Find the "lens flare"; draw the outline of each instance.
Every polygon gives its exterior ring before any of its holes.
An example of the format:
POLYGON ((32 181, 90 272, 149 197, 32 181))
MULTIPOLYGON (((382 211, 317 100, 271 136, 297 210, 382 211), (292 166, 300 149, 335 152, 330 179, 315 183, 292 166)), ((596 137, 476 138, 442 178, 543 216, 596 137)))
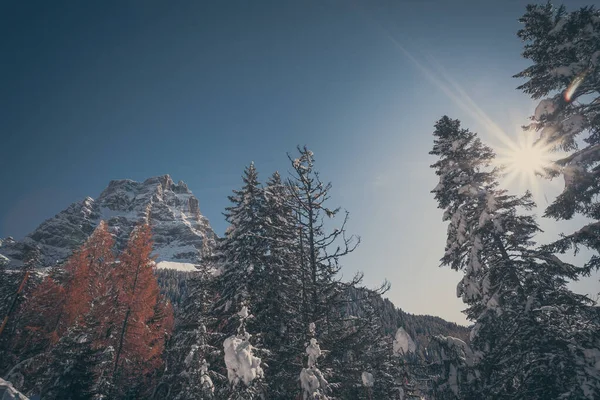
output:
POLYGON ((564 98, 566 102, 570 102, 573 100, 573 96, 578 87, 579 87, 586 77, 587 71, 584 71, 575 77, 564 93, 564 98))

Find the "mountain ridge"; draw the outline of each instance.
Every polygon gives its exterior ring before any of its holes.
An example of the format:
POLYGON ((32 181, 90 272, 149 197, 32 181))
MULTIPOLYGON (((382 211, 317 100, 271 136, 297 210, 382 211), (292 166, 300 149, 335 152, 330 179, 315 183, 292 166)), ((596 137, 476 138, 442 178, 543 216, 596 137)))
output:
POLYGON ((128 236, 135 225, 141 222, 148 222, 153 228, 154 250, 158 262, 162 261, 195 264, 199 262, 206 248, 214 246, 216 237, 207 218, 200 213, 199 202, 182 180, 175 184, 170 175, 166 174, 149 178, 141 182, 128 179, 111 180, 108 185, 97 198, 87 197, 82 201, 73 203, 53 217, 47 219, 21 240, 17 241, 10 237, 0 240, 0 255, 8 259, 9 266, 17 267, 22 265, 27 249, 33 247, 39 249, 43 266, 50 266, 61 262, 86 240, 101 220, 106 221, 114 235, 119 248, 124 247, 128 236))

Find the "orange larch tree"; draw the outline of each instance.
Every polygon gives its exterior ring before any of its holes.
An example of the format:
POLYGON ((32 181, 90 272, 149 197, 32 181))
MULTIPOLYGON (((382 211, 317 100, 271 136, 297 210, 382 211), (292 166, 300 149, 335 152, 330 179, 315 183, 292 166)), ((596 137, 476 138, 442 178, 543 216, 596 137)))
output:
POLYGON ((64 288, 55 281, 51 276, 47 276, 32 292, 28 302, 25 305, 24 310, 26 323, 25 328, 29 333, 27 335, 27 341, 23 346, 33 349, 44 349, 49 345, 56 343, 59 338, 55 328, 61 316, 61 311, 64 306, 65 300, 65 293, 64 288))
MULTIPOLYGON (((59 272, 54 271, 36 287, 23 305, 22 328, 12 343, 21 348, 21 359, 41 355, 44 360, 31 374, 41 374, 48 363, 66 363, 65 357, 79 357, 78 350, 70 346, 85 337, 88 348, 84 346, 98 360, 94 366, 90 366, 93 380, 90 384, 97 393, 119 397, 125 389, 134 389, 150 385, 160 370, 165 343, 173 328, 173 308, 160 293, 158 283, 153 270, 155 263, 152 257, 152 235, 150 227, 146 224, 139 225, 133 230, 127 246, 116 260, 113 252, 114 240, 105 222, 101 222, 86 242, 65 263, 59 272)), ((63 382, 67 378, 56 372, 44 378, 33 379, 45 383, 47 390, 59 393, 63 386, 57 387, 51 382, 63 382)))
POLYGON ((67 334, 74 329, 86 333, 95 349, 104 347, 110 334, 110 326, 115 327, 117 320, 115 314, 108 311, 116 304, 117 286, 113 280, 115 258, 113 253, 114 241, 105 222, 101 222, 89 238, 65 263, 62 267, 53 268, 49 275, 33 288, 20 309, 21 316, 18 329, 12 343, 18 357, 14 364, 20 365, 22 374, 29 377, 28 381, 44 381, 39 375, 51 359, 52 348, 60 344, 67 334))
POLYGON ((151 255, 152 249, 152 234, 149 224, 143 224, 136 227, 131 234, 127 247, 119 257, 118 266, 115 270, 115 280, 119 286, 119 292, 118 299, 121 322, 117 333, 114 347, 116 351, 113 375, 120 380, 133 376, 151 376, 162 364, 162 354, 166 338, 172 329, 173 322, 172 309, 165 301, 159 292, 159 286, 153 271, 155 263, 151 255))
POLYGON ((21 338, 17 338, 19 343, 26 343, 26 347, 41 349, 41 344, 55 344, 67 329, 82 321, 98 303, 98 299, 105 298, 110 293, 109 284, 113 284, 108 276, 113 269, 114 257, 112 250, 114 241, 108 230, 106 224, 102 221, 85 243, 66 261, 63 267, 64 275, 60 279, 55 269, 34 288, 21 308, 23 315, 21 338))
POLYGON ((115 290, 115 284, 112 279, 115 259, 113 251, 114 240, 105 221, 101 222, 80 250, 76 251, 64 266, 67 273, 67 279, 65 283, 66 296, 68 300, 65 305, 64 317, 59 328, 62 332, 67 328, 82 321, 89 313, 98 317, 99 329, 108 330, 106 320, 112 305, 110 299, 114 299, 116 295, 115 290))

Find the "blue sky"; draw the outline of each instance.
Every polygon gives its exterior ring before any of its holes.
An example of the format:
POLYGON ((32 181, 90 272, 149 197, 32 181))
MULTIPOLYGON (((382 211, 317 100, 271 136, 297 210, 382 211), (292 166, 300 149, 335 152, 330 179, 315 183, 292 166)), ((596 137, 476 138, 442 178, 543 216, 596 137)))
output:
MULTIPOLYGON (((454 295, 459 273, 437 268, 445 242, 445 225, 429 191, 437 184, 430 167, 433 123, 444 114, 457 118, 493 145, 501 145, 481 116, 482 112, 513 138, 534 108, 534 103, 515 89, 519 82, 510 77, 528 65, 520 56, 522 45, 516 35, 527 1, 324 1, 201 1, 5 2, 0 6, 0 48, 2 52, 0 110, 0 174, 3 194, 0 198, 0 236, 22 237, 45 219, 86 196, 96 197, 111 179, 129 178, 139 180, 169 172, 175 181, 183 179, 200 200, 200 207, 219 234, 226 228, 221 212, 227 204, 226 196, 239 185, 243 167, 253 160, 265 179, 274 170, 287 171, 286 151, 293 152, 297 144, 308 145, 315 153, 322 177, 333 182, 333 202, 351 211, 350 231, 362 236, 363 244, 345 263, 345 275, 363 269, 367 283, 374 285, 386 278, 392 283, 389 299, 408 312, 432 314, 463 323, 462 304, 454 295), (468 98, 482 111, 475 114, 468 98)), ((561 181, 543 185, 538 195, 543 205, 560 191, 561 181)), ((546 240, 572 225, 547 226, 546 240)), ((597 286, 597 280, 576 286, 585 293, 597 286)), ((572 1, 570 7, 586 4, 572 1)))

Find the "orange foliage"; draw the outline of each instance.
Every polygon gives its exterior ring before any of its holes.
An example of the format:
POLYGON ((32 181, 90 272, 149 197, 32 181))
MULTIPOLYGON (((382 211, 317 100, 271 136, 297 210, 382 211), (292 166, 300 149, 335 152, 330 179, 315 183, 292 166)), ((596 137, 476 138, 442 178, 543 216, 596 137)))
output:
POLYGON ((46 277, 41 283, 34 288, 30 294, 28 299, 24 304, 22 310, 22 318, 25 325, 23 333, 16 338, 17 341, 16 348, 20 348, 22 352, 36 351, 36 349, 43 349, 49 345, 56 343, 58 339, 55 329, 60 317, 61 310, 65 300, 64 293, 64 289, 53 280, 52 277, 46 277))
POLYGON ((107 322, 106 318, 111 309, 110 298, 114 292, 112 274, 114 267, 114 255, 112 249, 114 245, 114 241, 105 222, 103 220, 85 243, 66 263, 65 269, 68 274, 68 280, 65 286, 67 301, 65 306, 64 317, 62 323, 63 330, 75 324, 80 323, 82 319, 89 314, 100 323, 99 329, 106 329, 107 322))
POLYGON ((158 283, 153 272, 154 261, 151 256, 152 248, 151 228, 146 224, 136 227, 130 237, 127 247, 116 261, 113 253, 114 241, 105 223, 101 222, 84 245, 73 254, 64 265, 66 275, 62 286, 51 277, 47 277, 33 291, 28 301, 24 304, 25 330, 16 341, 34 351, 42 351, 53 345, 72 327, 80 325, 92 336, 93 347, 100 348, 111 346, 115 349, 114 372, 118 371, 121 378, 134 379, 138 376, 149 376, 161 366, 165 343, 173 328, 173 308, 160 294, 158 283))
POLYGON ((135 228, 130 237, 127 247, 119 258, 119 263, 116 272, 119 289, 118 299, 122 321, 121 332, 115 347, 117 351, 115 363, 115 369, 120 368, 122 374, 136 373, 149 374, 162 364, 161 356, 164 349, 166 335, 172 331, 172 308, 162 299, 156 278, 153 272, 154 261, 151 256, 152 246, 151 229, 146 223, 135 228))

